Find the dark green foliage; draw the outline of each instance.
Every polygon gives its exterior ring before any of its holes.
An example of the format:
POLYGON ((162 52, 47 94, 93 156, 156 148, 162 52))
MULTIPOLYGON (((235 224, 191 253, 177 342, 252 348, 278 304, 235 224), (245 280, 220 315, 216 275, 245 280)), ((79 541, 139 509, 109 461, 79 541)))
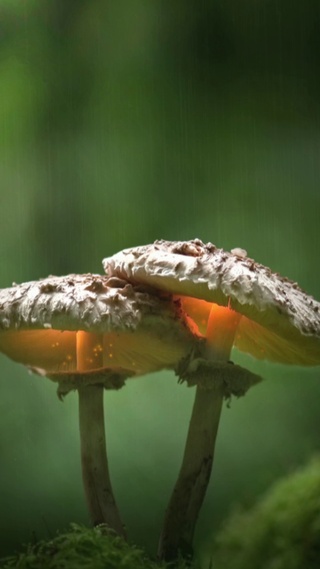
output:
POLYGON ((174 565, 169 565, 151 560, 143 551, 127 543, 119 537, 105 533, 102 525, 91 530, 73 523, 69 532, 59 534, 53 539, 49 541, 42 541, 35 545, 28 545, 25 552, 5 559, 0 562, 1 569, 107 569, 170 569, 192 569, 183 560, 174 565))
POLYGON ((316 458, 306 468, 276 483, 264 497, 249 511, 234 514, 217 537, 213 555, 214 569, 319 569, 320 565, 320 459, 316 458))

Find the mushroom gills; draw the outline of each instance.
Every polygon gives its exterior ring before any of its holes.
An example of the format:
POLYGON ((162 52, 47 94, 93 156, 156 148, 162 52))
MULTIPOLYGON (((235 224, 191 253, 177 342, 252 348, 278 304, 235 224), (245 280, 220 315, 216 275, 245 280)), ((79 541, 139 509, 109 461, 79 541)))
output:
POLYGON ((35 330, 7 331, 0 333, 0 350, 13 360, 40 371, 45 375, 49 373, 82 373, 89 370, 108 368, 124 368, 131 371, 136 375, 142 375, 164 368, 172 368, 185 355, 187 347, 182 340, 172 341, 172 338, 154 336, 147 331, 110 333, 100 334, 82 331, 64 331, 48 329, 35 330))
MULTIPOLYGON (((286 337, 274 331, 243 315, 239 315, 239 321, 234 336, 234 347, 253 356, 258 359, 271 361, 277 363, 296 365, 313 366, 320 364, 320 345, 319 338, 307 334, 303 335, 298 331, 291 328, 286 337)), ((187 319, 191 319, 193 327, 196 326, 200 334, 208 337, 208 324, 210 316, 210 335, 214 334, 218 343, 223 341, 224 334, 219 338, 220 332, 224 332, 222 323, 224 319, 224 313, 228 313, 229 308, 195 298, 183 297, 175 297, 181 304, 182 310, 187 314, 187 319), (212 311, 214 307, 219 307, 215 320, 212 311)), ((239 314, 235 310, 233 314, 239 314)))
POLYGON ((65 372, 75 370, 77 361, 76 350, 76 333, 71 331, 64 331, 49 329, 43 329, 39 330, 34 330, 4 331, 0 333, 0 350, 12 359, 22 364, 41 370, 45 373, 50 371, 65 372))

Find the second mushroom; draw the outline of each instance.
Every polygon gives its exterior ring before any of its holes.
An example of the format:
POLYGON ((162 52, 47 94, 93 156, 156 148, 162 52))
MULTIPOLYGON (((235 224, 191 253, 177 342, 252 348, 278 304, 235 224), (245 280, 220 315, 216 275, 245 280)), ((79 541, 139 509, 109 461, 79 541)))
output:
POLYGON ((159 294, 173 298, 190 327, 200 338, 192 350, 175 367, 180 380, 196 386, 196 394, 181 467, 165 516, 159 544, 159 557, 170 560, 177 558, 179 552, 186 556, 192 554, 192 543, 197 520, 210 478, 216 438, 223 399, 244 394, 248 388, 259 380, 255 375, 230 362, 230 353, 233 346, 258 358, 286 364, 314 366, 320 364, 320 304, 301 290, 296 283, 292 282, 249 258, 243 249, 235 249, 229 253, 210 244, 204 244, 198 239, 188 242, 157 241, 153 244, 125 250, 103 261, 106 274, 126 279, 135 284, 140 283, 154 287, 159 294))

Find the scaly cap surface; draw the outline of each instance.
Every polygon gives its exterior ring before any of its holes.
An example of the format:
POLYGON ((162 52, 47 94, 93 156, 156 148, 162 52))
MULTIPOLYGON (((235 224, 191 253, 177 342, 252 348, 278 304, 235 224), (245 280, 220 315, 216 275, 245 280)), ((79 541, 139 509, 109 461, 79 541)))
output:
POLYGON ((195 339, 178 312, 178 308, 172 300, 149 294, 145 287, 132 285, 120 279, 88 274, 59 277, 50 277, 0 290, 0 351, 40 373, 60 382, 64 381, 72 388, 82 381, 106 383, 106 387, 117 387, 117 377, 122 385, 124 377, 143 374, 165 368, 173 368, 190 349, 195 339), (81 356, 82 345, 89 355, 81 356))
MULTIPOLYGON (((142 283, 181 298, 182 304, 196 322, 196 308, 191 306, 190 299, 195 299, 230 307, 242 315, 237 331, 234 344, 237 348, 258 358, 285 363, 307 365, 311 366, 320 364, 320 303, 307 294, 295 283, 247 257, 242 249, 235 249, 230 253, 216 247, 210 243, 204 244, 198 238, 192 241, 182 242, 157 241, 153 244, 125 250, 104 260, 103 265, 107 274, 126 279, 133 283, 142 283)), ((204 319, 210 309, 210 304, 203 303, 198 305, 199 312, 204 319)))

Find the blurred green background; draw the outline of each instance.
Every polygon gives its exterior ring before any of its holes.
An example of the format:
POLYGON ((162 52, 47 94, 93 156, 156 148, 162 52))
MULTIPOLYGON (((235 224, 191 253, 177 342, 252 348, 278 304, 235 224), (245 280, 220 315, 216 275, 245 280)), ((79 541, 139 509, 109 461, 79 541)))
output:
MULTIPOLYGON (((241 0, 193 1, 110 0, 0 0, 0 286, 73 272, 101 272, 101 259, 125 247, 152 242, 156 238, 176 240, 198 237, 224 248, 244 247, 252 257, 300 283, 302 287, 319 299, 320 127, 319 37, 320 13, 318 0, 301 2, 241 0)), ((0 556, 18 547, 21 541, 51 536, 72 521, 88 523, 81 482, 76 394, 70 394, 62 404, 56 396, 54 383, 35 376, 1 356, 0 407, 0 556)), ((223 412, 212 482, 200 519, 196 538, 198 550, 204 551, 225 516, 237 503, 248 504, 278 476, 290 471, 319 449, 319 371, 259 363, 234 351, 233 359, 264 376, 265 381, 223 412)), ((107 436, 114 487, 131 538, 154 552, 164 509, 178 471, 193 398, 193 390, 177 384, 172 373, 161 373, 131 381, 122 391, 105 393, 107 436)))

